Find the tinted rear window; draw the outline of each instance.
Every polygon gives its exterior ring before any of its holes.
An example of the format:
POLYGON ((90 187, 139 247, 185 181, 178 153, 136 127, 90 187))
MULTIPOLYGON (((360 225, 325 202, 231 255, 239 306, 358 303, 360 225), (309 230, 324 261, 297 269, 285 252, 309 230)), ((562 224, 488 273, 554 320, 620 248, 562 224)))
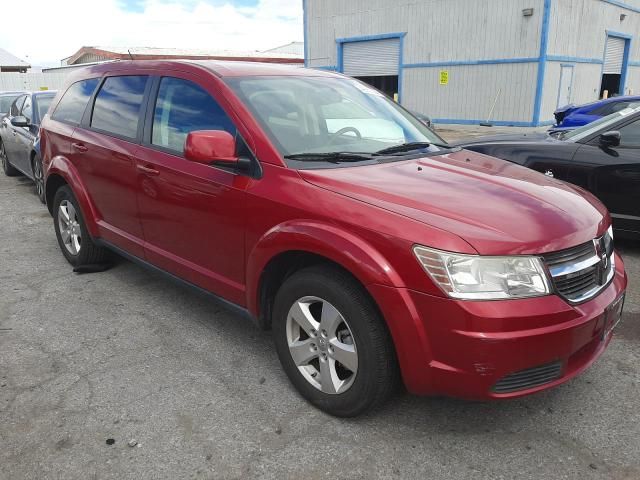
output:
POLYGON ((96 97, 91 123, 91 127, 110 133, 128 138, 136 138, 138 129, 139 118, 148 76, 119 76, 117 77, 108 77, 101 88, 96 97))
POLYGON ((81 120, 89 99, 93 93, 99 82, 99 78, 95 78, 77 82, 70 86, 63 96, 51 117, 53 119, 60 121, 79 124, 81 120))

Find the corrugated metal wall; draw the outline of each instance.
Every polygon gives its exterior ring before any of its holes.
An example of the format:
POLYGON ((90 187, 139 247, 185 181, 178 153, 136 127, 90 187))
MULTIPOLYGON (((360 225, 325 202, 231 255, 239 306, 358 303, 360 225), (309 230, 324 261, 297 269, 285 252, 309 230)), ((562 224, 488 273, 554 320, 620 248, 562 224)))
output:
POLYGON ((468 119, 485 121, 488 117, 492 106, 496 100, 496 107, 491 119, 515 123, 519 122, 530 123, 533 115, 533 99, 535 95, 538 63, 533 63, 515 64, 487 65, 447 67, 449 74, 449 84, 445 86, 439 84, 439 76, 440 68, 417 68, 405 69, 403 83, 403 105, 410 109, 424 113, 443 123, 453 120, 468 119))
POLYGON ((383 0, 307 0, 307 17, 308 65, 314 67, 338 67, 336 39, 391 33, 408 32, 404 38, 403 63, 414 68, 404 68, 401 87, 403 104, 410 108, 423 112, 436 119, 449 120, 484 120, 488 115, 497 93, 501 89, 493 119, 506 122, 531 122, 537 70, 534 59, 538 58, 544 0, 538 0, 399 0, 392 2, 383 0), (446 62, 472 62, 480 60, 508 60, 530 58, 532 63, 501 63, 490 65, 431 66, 427 64, 446 62), (439 85, 439 70, 449 71, 449 85, 439 85), (533 17, 524 17, 521 10, 534 7, 533 17))
POLYGON ((335 66, 337 61, 335 39, 339 38, 395 32, 407 32, 404 48, 404 63, 414 63, 523 57, 537 57, 539 52, 540 30, 543 0, 398 0, 391 2, 387 0, 307 0, 308 50, 310 66, 335 66), (523 17, 521 10, 532 7, 536 10, 533 17, 523 17))
MULTIPOLYGON (((551 23, 549 34, 549 54, 553 55, 603 59, 606 30, 626 33, 636 37, 636 41, 632 43, 631 57, 640 60, 640 14, 599 0, 553 0, 552 5, 551 23), (626 18, 621 22, 620 14, 627 14, 626 18)), ((625 0, 620 3, 632 4, 632 0, 625 0)), ((640 0, 635 0, 638 9, 640 9, 640 0)))
POLYGON ((17 90, 42 90, 40 89, 57 90, 63 86, 66 77, 66 73, 58 72, 53 73, 0 73, 0 91, 17 90))
MULTIPOLYGON (((423 111, 435 118, 465 121, 483 120, 490 108, 499 87, 504 87, 504 92, 499 98, 493 120, 508 122, 532 122, 536 92, 544 0, 399 0, 392 2, 385 0, 306 0, 307 58, 309 66, 336 68, 338 61, 336 39, 372 35, 407 32, 404 38, 403 63, 421 68, 403 68, 402 103, 410 108, 423 111), (483 60, 529 59, 530 63, 500 63, 481 65, 483 60), (437 76, 440 70, 449 70, 449 86, 440 86, 437 76), (469 63, 479 61, 478 65, 428 65, 436 62, 469 63), (524 17, 521 11, 526 8, 534 8, 534 16, 524 17)), ((625 93, 640 93, 640 13, 632 9, 640 9, 640 0, 551 0, 547 59, 540 107, 540 122, 551 122, 556 107, 560 77, 560 63, 574 64, 573 101, 579 104, 594 100, 598 97, 607 29, 633 35, 625 93), (623 8, 619 4, 626 4, 632 8, 623 8)))
MULTIPOLYGON (((625 91, 626 94, 640 94, 640 66, 634 66, 634 63, 640 65, 640 14, 600 0, 556 0, 552 2, 551 20, 549 34, 548 53, 550 60, 546 66, 543 101, 541 112, 541 121, 551 121, 557 104, 557 97, 560 78, 560 63, 574 65, 574 74, 572 96, 572 103, 581 104, 596 100, 599 96, 606 41, 607 30, 632 36, 629 65, 625 91), (620 17, 621 13, 627 15, 623 21, 620 17)), ((640 0, 624 0, 625 4, 640 9, 640 0)))

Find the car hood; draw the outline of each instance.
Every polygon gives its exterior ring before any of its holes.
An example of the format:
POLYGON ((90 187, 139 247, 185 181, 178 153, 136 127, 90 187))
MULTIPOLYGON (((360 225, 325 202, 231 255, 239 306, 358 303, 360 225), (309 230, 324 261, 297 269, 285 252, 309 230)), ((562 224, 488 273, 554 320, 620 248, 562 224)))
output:
MULTIPOLYGON (((308 182, 317 186, 385 209, 457 235, 473 246, 479 254, 492 255, 543 253, 564 249, 589 241, 605 231, 610 221, 605 207, 588 192, 517 165, 478 153, 461 150, 446 154, 382 164, 317 170, 301 170, 300 175, 308 182)), ((409 240, 437 248, 427 237, 409 240)))

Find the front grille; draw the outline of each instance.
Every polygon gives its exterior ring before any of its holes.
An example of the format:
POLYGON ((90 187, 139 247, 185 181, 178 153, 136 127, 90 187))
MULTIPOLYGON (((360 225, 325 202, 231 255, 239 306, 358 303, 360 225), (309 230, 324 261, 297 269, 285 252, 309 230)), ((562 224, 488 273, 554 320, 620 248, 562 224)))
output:
POLYGON ((597 295, 610 281, 613 277, 614 271, 613 241, 608 233, 603 236, 592 241, 572 248, 544 255, 544 261, 551 275, 555 290, 560 296, 573 303, 580 303, 597 295))
POLYGON ((512 373, 504 377, 495 384, 492 390, 496 393, 509 393, 532 388, 549 383, 561 377, 562 364, 559 360, 552 363, 527 369, 512 373))
POLYGON ((545 258, 546 263, 549 268, 553 268, 553 267, 568 263, 574 263, 586 260, 595 255, 595 250, 593 242, 589 242, 582 245, 546 255, 545 258))

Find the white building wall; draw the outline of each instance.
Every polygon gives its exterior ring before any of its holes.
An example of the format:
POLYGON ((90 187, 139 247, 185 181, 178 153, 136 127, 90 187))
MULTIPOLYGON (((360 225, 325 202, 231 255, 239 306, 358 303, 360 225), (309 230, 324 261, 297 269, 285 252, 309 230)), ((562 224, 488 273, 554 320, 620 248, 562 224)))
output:
POLYGON ((0 73, 0 91, 17 90, 26 90, 30 91, 45 90, 57 90, 64 86, 66 75, 65 73, 0 73))
MULTIPOLYGON (((494 120, 506 122, 531 122, 536 98, 538 66, 545 0, 399 0, 392 2, 385 0, 306 0, 307 44, 308 66, 339 69, 336 39, 404 32, 403 65, 416 68, 403 68, 401 78, 402 103, 410 108, 422 111, 436 118, 471 121, 484 119, 499 89, 505 89, 498 98, 494 120), (448 86, 439 85, 438 76, 442 69, 449 70, 450 82, 448 86), (530 63, 503 63, 505 59, 529 59, 530 63), (534 8, 533 17, 524 17, 521 11, 526 8, 534 8), (482 65, 483 61, 497 60, 496 64, 482 65)), ((572 103, 583 103, 596 100, 599 94, 607 30, 630 35, 632 39, 625 94, 640 94, 640 0, 551 0, 545 73, 543 80, 539 121, 545 123, 551 122, 557 105, 561 63, 574 64, 572 103)))
POLYGON ((582 104, 594 101, 598 98, 599 94, 602 65, 595 64, 558 62, 547 62, 543 92, 543 98, 541 108, 541 121, 548 123, 554 120, 553 113, 558 106, 558 100, 560 83, 561 65, 573 65, 573 79, 570 103, 582 104))
POLYGON ((422 63, 498 59, 518 57, 538 57, 539 51, 541 18, 544 0, 484 0, 480 1, 458 0, 398 0, 391 2, 387 0, 306 0, 308 54, 309 66, 318 67, 337 66, 337 48, 335 40, 340 38, 402 32, 407 32, 404 48, 404 63, 422 63), (534 16, 523 17, 522 9, 534 7, 534 16))
MULTIPOLYGON (((553 112, 557 107, 557 103, 561 64, 569 64, 574 66, 574 74, 571 103, 581 104, 597 100, 599 97, 607 31, 620 33, 631 36, 630 62, 624 94, 640 94, 640 67, 633 64, 640 64, 640 13, 603 0, 552 0, 548 44, 548 60, 546 68, 540 119, 543 123, 553 121, 553 112), (621 21, 621 14, 627 15, 625 19, 621 21)), ((640 0, 623 0, 625 4, 640 10, 640 0)))
POLYGON ((510 124, 532 121, 538 58, 539 54, 544 0, 395 0, 306 0, 307 46, 308 66, 340 70, 337 39, 406 32, 403 42, 401 86, 401 102, 408 107, 423 112, 436 120, 451 121, 486 120, 496 96, 500 90, 493 120, 510 124), (445 86, 439 84, 439 70, 449 71, 449 84, 445 86), (534 16, 524 17, 522 11, 526 8, 534 8, 534 16), (514 61, 528 61, 528 63, 508 63, 514 61), (450 63, 463 63, 454 66, 450 63))
POLYGON ((538 63, 520 63, 522 64, 474 65, 446 67, 449 73, 449 85, 439 85, 439 67, 405 69, 403 76, 402 102, 405 107, 428 115, 438 123, 465 120, 477 122, 489 119, 491 109, 495 101, 495 109, 489 120, 504 122, 511 125, 526 124, 532 122, 538 63))

